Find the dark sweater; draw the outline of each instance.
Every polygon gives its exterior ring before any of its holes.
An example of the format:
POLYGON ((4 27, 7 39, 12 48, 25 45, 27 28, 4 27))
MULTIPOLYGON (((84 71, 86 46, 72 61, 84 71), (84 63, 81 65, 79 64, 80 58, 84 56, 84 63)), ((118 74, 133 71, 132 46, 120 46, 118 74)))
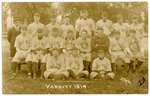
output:
POLYGON ((13 28, 12 28, 8 31, 8 35, 7 38, 10 44, 10 49, 15 49, 14 44, 17 36, 21 33, 20 30, 20 28, 18 32, 14 26, 13 28))

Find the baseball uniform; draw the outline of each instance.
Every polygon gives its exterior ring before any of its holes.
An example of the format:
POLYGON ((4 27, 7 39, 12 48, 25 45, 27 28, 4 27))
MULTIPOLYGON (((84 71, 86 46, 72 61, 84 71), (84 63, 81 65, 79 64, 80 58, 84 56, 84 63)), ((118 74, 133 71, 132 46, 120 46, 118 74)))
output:
POLYGON ((109 35, 111 34, 112 28, 112 24, 113 26, 112 20, 111 22, 108 18, 105 22, 102 20, 97 21, 96 26, 96 30, 98 27, 102 27, 104 31, 104 34, 109 35))
POLYGON ((66 58, 66 68, 69 69, 70 69, 74 72, 76 76, 80 73, 84 73, 87 77, 89 73, 87 72, 89 71, 83 71, 84 67, 82 57, 80 55, 76 56, 71 55, 71 56, 66 58))
POLYGON ((109 49, 111 56, 111 62, 114 63, 116 62, 116 59, 121 58, 123 60, 124 60, 125 63, 130 63, 130 60, 124 52, 126 44, 125 40, 126 41, 127 40, 120 37, 118 40, 114 38, 110 39, 111 40, 110 43, 110 51, 109 49))
POLYGON ((60 26, 60 30, 61 34, 60 32, 61 35, 60 35, 64 40, 67 36, 67 34, 68 30, 72 30, 73 31, 74 39, 76 36, 76 34, 74 26, 70 24, 66 25, 68 24, 63 24, 60 26))
POLYGON ((38 34, 36 33, 37 31, 37 29, 44 29, 45 26, 43 26, 45 25, 39 22, 39 23, 32 22, 34 23, 29 24, 28 28, 28 32, 31 37, 31 39, 38 34))
POLYGON ((94 60, 92 66, 92 73, 91 71, 90 77, 94 78, 99 74, 103 75, 105 74, 100 73, 102 72, 100 71, 109 72, 106 74, 105 75, 108 75, 111 77, 111 74, 115 74, 112 72, 111 64, 110 60, 108 58, 104 57, 102 60, 98 57, 95 59, 94 60))
POLYGON ((26 62, 31 61, 32 61, 32 56, 30 52, 30 48, 31 46, 28 35, 24 36, 21 34, 17 36, 16 39, 14 47, 16 47, 17 52, 16 53, 12 61, 13 62, 17 62, 18 64, 21 60, 26 59, 26 62))
POLYGON ((92 30, 94 33, 95 29, 95 25, 93 20, 91 19, 81 19, 77 22, 76 27, 76 31, 80 33, 78 34, 81 35, 81 30, 86 29, 84 30, 88 30, 87 31, 90 37, 91 35, 92 37, 92 30))
POLYGON ((32 62, 34 62, 38 63, 40 60, 41 62, 44 56, 43 51, 44 53, 44 49, 46 49, 46 46, 48 43, 47 37, 46 39, 44 36, 40 39, 39 40, 38 36, 35 36, 32 42, 32 50, 34 50, 38 53, 37 54, 33 54, 33 58, 32 62))
POLYGON ((66 68, 65 61, 65 59, 63 55, 62 54, 60 55, 56 58, 53 56, 52 55, 50 59, 49 57, 47 64, 46 65, 46 71, 44 73, 44 77, 47 78, 52 74, 63 74, 67 77, 69 77, 69 73, 66 68))
POLYGON ((83 40, 82 37, 80 37, 74 42, 76 42, 75 45, 79 50, 81 54, 83 60, 90 61, 91 61, 91 39, 90 38, 86 38, 86 40, 83 40))

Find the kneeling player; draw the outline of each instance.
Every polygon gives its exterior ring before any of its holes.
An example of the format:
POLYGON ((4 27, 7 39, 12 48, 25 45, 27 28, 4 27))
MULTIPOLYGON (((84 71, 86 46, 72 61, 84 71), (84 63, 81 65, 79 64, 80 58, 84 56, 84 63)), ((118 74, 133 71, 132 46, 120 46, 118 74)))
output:
POLYGON ((61 54, 60 53, 60 49, 56 48, 55 47, 52 51, 52 55, 51 58, 48 59, 46 66, 46 71, 44 73, 44 77, 48 79, 57 79, 55 80, 65 79, 69 77, 69 74, 67 70, 66 69, 65 63, 65 59, 63 55, 61 54))
POLYGON ((105 57, 105 54, 103 49, 99 49, 101 50, 98 50, 98 56, 93 62, 92 67, 92 71, 90 75, 90 79, 98 79, 103 78, 110 79, 114 79, 115 75, 112 71, 111 67, 111 63, 109 59, 105 57))
POLYGON ((72 79, 84 78, 88 76, 89 72, 87 70, 83 71, 84 67, 82 58, 79 54, 79 50, 77 48, 73 48, 72 51, 72 55, 71 56, 66 58, 66 64, 70 77, 74 78, 72 79))
POLYGON ((13 72, 12 77, 13 79, 16 75, 16 71, 18 64, 22 61, 20 60, 24 60, 24 58, 27 63, 31 63, 32 59, 32 56, 30 52, 29 53, 30 47, 30 43, 29 38, 27 34, 27 27, 26 26, 22 26, 21 29, 21 34, 17 36, 15 43, 15 45, 13 46, 15 46, 17 51, 12 61, 12 68, 13 66, 12 70, 13 72))
MULTIPOLYGON (((46 64, 42 62, 42 60, 45 54, 46 54, 45 51, 45 47, 47 44, 47 40, 43 35, 43 30, 42 29, 38 29, 37 31, 37 35, 39 36, 34 37, 33 41, 32 42, 32 46, 33 58, 32 63, 33 61, 33 79, 36 79, 37 77, 36 72, 37 72, 39 61, 41 64, 40 63, 41 78, 43 78, 43 74, 46 68, 46 64)), ((30 70, 32 70, 32 65, 28 64, 30 65, 28 65, 30 70)), ((29 78, 31 78, 31 72, 29 72, 28 75, 29 78)))

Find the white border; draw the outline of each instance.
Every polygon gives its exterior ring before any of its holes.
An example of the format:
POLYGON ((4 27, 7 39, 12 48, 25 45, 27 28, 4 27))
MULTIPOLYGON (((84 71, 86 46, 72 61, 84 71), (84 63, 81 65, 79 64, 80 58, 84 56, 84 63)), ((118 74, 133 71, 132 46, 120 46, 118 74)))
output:
MULTIPOLYGON (((0 8, 0 12, 1 16, 0 21, 1 22, 0 25, 1 32, 0 36, 1 34, 0 39, 1 40, 0 47, 1 45, 0 50, 1 48, 0 53, 1 53, 0 56, 1 60, 0 61, 1 66, 0 69, 0 79, 1 83, 0 90, 0 94, 3 95, 2 92, 2 2, 148 2, 148 14, 149 12, 149 7, 150 9, 149 4, 150 1, 148 0, 81 0, 83 1, 79 0, 1 0, 0 3, 1 1, 0 8)), ((110 95, 114 96, 118 95, 118 96, 122 95, 124 94, 93 94, 91 95, 103 95, 107 96, 110 95)), ((144 95, 146 94, 141 95, 143 94, 132 94, 132 95, 133 96, 150 96, 149 90, 148 91, 148 94, 144 95)), ((149 19, 149 15, 148 18, 148 28, 150 28, 149 19)), ((149 72, 148 70, 148 79, 150 82, 149 72)), ((131 94, 125 94, 124 95, 129 96, 131 95, 131 94)), ((148 39, 148 46, 150 42, 149 39, 149 37, 148 39)), ((58 96, 61 94, 55 94, 54 95, 58 96)), ((148 89, 149 89, 149 86, 150 83, 148 82, 149 83, 148 85, 148 89)), ((77 95, 75 94, 69 94, 73 96, 73 95, 77 95)), ((148 69, 150 69, 150 66, 148 66, 148 69)), ((76 94, 80 96, 82 95, 80 94, 76 94)), ((149 35, 150 34, 148 31, 148 37, 149 35)), ((81 94, 84 95, 88 95, 86 94, 81 94)), ((63 94, 61 95, 65 95, 67 94, 63 94)), ((148 52, 149 55, 149 50, 148 52)), ((149 65, 149 60, 148 63, 149 65)), ((149 45, 148 48, 149 49, 149 45)), ((51 95, 53 95, 52 93, 51 95)), ((14 96, 13 94, 12 96, 14 96)))

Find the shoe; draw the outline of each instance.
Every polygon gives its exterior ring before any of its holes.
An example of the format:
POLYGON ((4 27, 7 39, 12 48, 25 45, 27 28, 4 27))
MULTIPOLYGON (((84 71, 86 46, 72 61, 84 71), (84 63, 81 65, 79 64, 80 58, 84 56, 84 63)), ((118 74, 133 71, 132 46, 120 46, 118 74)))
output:
POLYGON ((11 79, 15 78, 16 77, 16 73, 13 73, 11 77, 11 79))
POLYGON ((31 79, 32 78, 31 73, 28 73, 28 79, 31 79))
POLYGON ((37 77, 35 73, 33 76, 33 79, 36 79, 37 77))

